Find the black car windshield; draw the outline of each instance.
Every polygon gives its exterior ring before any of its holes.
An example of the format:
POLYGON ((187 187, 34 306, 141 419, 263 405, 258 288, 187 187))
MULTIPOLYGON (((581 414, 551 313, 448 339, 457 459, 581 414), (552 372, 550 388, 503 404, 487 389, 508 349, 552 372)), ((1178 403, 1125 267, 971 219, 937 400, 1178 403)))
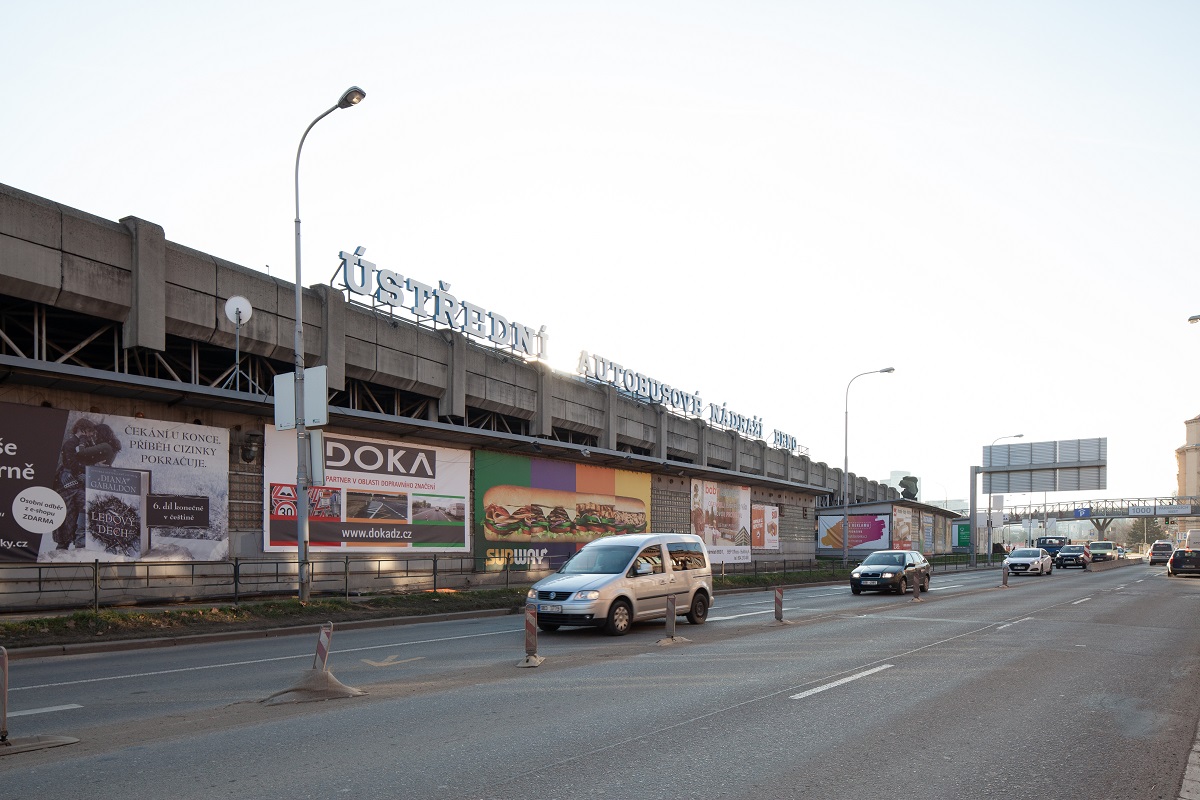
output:
POLYGON ((1081 553, 1084 549, 1082 545, 1068 545, 1064 546, 1060 552, 1068 554, 1073 553, 1081 553))
POLYGON ((624 572, 630 561, 637 552, 637 548, 633 546, 617 546, 586 547, 574 555, 558 572, 565 574, 616 574, 624 572))
POLYGON ((869 555, 863 560, 862 565, 868 565, 883 566, 887 565, 892 566, 904 566, 905 558, 903 553, 884 553, 873 553, 869 555))
POLYGON ((1038 558, 1041 554, 1040 550, 1029 548, 1019 549, 1012 552, 1011 557, 1016 558, 1038 558))

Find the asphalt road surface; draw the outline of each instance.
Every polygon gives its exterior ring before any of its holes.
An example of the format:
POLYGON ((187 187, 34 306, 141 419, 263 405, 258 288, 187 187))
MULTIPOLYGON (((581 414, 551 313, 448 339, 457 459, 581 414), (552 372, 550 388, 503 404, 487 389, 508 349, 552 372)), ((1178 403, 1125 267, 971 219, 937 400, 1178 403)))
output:
POLYGON ((311 665, 316 637, 286 637, 16 661, 10 665, 9 737, 73 736, 78 744, 0 757, 0 798, 541 798, 935 798, 1177 798, 1196 734, 1200 700, 1195 691, 1200 650, 1200 580, 1166 577, 1163 568, 1134 564, 1099 574, 1057 570, 1050 576, 1014 579, 1000 590, 998 572, 939 573, 921 603, 897 595, 851 594, 845 585, 787 590, 782 623, 775 621, 773 592, 722 595, 702 627, 680 621, 672 641, 662 621, 641 624, 623 638, 573 628, 538 636, 541 667, 520 668, 526 650, 523 617, 508 616, 335 632, 328 666, 341 682, 369 693, 357 698, 267 706, 259 700, 294 685, 311 665))

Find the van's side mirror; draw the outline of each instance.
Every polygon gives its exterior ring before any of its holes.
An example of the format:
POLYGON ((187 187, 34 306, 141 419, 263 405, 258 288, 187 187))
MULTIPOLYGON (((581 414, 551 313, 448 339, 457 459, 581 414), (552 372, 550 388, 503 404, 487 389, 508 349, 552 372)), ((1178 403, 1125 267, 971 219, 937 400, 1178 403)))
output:
POLYGON ((635 574, 638 576, 648 575, 653 573, 653 567, 651 564, 644 562, 639 562, 635 567, 635 574))

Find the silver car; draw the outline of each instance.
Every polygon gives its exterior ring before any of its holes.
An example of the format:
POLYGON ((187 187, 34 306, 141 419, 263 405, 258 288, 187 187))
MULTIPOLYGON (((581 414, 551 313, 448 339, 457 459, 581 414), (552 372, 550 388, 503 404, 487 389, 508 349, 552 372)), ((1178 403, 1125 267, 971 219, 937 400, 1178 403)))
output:
POLYGON ((527 604, 536 606, 537 626, 546 631, 554 631, 563 626, 592 626, 602 628, 611 635, 622 635, 628 632, 633 622, 667 616, 670 597, 675 599, 676 615, 685 615, 691 624, 703 624, 713 603, 711 566, 702 538, 689 534, 651 534, 610 535, 588 543, 569 559, 557 573, 533 584, 527 595, 527 604))
POLYGON ((1012 576, 1027 574, 1047 575, 1052 573, 1053 567, 1053 562, 1048 552, 1041 548, 1019 548, 1012 551, 1004 561, 1003 566, 1012 576))

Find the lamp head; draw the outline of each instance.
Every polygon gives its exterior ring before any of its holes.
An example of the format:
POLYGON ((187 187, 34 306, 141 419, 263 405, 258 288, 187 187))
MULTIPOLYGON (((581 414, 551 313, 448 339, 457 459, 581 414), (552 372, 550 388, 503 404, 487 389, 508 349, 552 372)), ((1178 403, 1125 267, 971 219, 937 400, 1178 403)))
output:
POLYGON ((1200 321, 1200 315, 1193 315, 1188 318, 1188 323, 1194 324, 1200 321))
POLYGON ((356 86, 352 86, 344 92, 337 104, 338 108, 346 108, 359 104, 365 97, 365 91, 356 86))
POLYGON ((879 370, 880 373, 892 373, 896 370, 892 367, 888 367, 879 370))

